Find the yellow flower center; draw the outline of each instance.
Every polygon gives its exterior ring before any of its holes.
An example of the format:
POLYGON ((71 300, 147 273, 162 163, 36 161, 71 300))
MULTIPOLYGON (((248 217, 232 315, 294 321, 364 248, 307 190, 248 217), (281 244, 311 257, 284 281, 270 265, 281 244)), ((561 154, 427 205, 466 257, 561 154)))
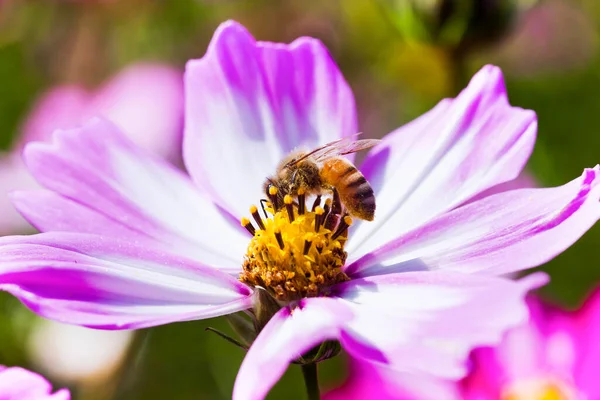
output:
POLYGON ((253 235, 244 258, 243 270, 238 280, 253 287, 262 287, 271 293, 278 301, 286 302, 308 297, 327 295, 327 289, 332 285, 349 279, 341 270, 348 254, 344 251, 344 245, 347 239, 347 231, 353 220, 347 215, 339 215, 334 210, 341 208, 331 204, 330 198, 321 207, 321 197, 317 197, 311 209, 307 209, 305 202, 305 193, 301 188, 296 199, 286 194, 283 200, 284 204, 278 204, 277 189, 271 186, 269 194, 270 200, 263 209, 264 219, 256 206, 251 206, 250 211, 256 227, 246 218, 242 218, 241 224, 253 235))
POLYGON ((571 386, 559 380, 552 378, 535 379, 520 381, 510 385, 502 392, 501 400, 569 400, 577 398, 575 393, 571 386))

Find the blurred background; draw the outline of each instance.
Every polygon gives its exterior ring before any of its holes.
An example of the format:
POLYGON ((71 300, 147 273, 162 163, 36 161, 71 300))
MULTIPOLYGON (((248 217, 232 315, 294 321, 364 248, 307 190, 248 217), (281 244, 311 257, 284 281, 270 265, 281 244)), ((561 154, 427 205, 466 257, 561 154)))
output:
MULTIPOLYGON (((595 166, 600 160, 600 60, 599 53, 600 3, 595 0, 302 0, 71 0, 0 0, 0 235, 26 233, 33 231, 13 210, 5 195, 13 188, 34 187, 19 158, 26 141, 46 139, 55 127, 73 127, 93 114, 104 113, 117 122, 137 142, 178 165, 182 128, 182 73, 186 59, 201 57, 217 25, 227 19, 238 19, 259 39, 288 42, 302 35, 318 37, 326 44, 355 92, 362 133, 378 138, 427 110, 444 97, 454 96, 482 64, 495 63, 504 69, 511 104, 536 110, 539 120, 538 140, 525 177, 531 185, 558 186, 580 175, 584 167, 595 166)), ((244 353, 205 329, 209 326, 227 331, 227 323, 220 319, 175 324, 136 332, 102 332, 52 323, 35 316, 9 295, 0 292, 0 364, 24 366, 47 375, 57 386, 72 388, 75 399, 228 399, 244 353)), ((578 243, 541 269, 549 272, 553 280, 540 294, 549 301, 574 310, 600 281, 600 226, 596 226, 578 243)), ((270 398, 305 399, 300 369, 293 365, 271 393, 270 398)), ((347 374, 342 356, 321 364, 320 377, 324 387, 336 385, 347 374)))

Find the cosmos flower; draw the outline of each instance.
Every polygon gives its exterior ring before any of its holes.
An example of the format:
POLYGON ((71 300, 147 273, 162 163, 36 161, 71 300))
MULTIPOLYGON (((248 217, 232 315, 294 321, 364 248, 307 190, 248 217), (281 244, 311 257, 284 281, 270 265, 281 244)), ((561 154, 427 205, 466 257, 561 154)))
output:
POLYGON ((0 200, 0 235, 24 233, 30 226, 16 211, 6 195, 14 189, 33 188, 39 187, 31 177, 21 159, 21 153, 26 144, 32 141, 47 141, 55 129, 77 127, 93 116, 102 115, 112 120, 137 144, 179 164, 181 156, 181 137, 183 125, 183 85, 181 73, 175 69, 164 65, 156 64, 138 63, 126 68, 96 90, 90 91, 78 85, 65 85, 52 88, 41 96, 34 104, 21 129, 21 133, 10 153, 0 155, 0 192, 4 194, 0 200))
POLYGON ((18 297, 26 306, 49 319, 103 329, 131 329, 246 311, 253 319, 256 336, 240 368, 233 393, 235 399, 263 398, 291 362, 314 362, 337 353, 339 344, 352 356, 397 369, 457 378, 465 374, 464 361, 472 347, 498 342, 502 332, 526 319, 525 292, 546 282, 546 276, 534 274, 517 282, 499 276, 535 266, 553 258, 579 238, 600 217, 598 168, 585 170, 582 176, 558 188, 512 190, 460 206, 480 192, 518 176, 533 149, 536 131, 535 113, 509 106, 499 68, 485 66, 456 99, 443 101, 431 111, 389 135, 369 153, 360 168, 375 190, 378 208, 374 222, 354 223, 339 210, 339 202, 320 202, 314 210, 305 193, 277 206, 273 200, 263 215, 257 204, 264 196, 263 183, 284 156, 296 147, 312 148, 358 132, 352 92, 321 42, 303 37, 288 45, 257 41, 239 24, 229 21, 219 27, 203 59, 188 62, 185 79, 186 111, 183 156, 190 177, 132 144, 113 123, 97 118, 80 128, 56 132, 53 144, 30 143, 23 154, 29 169, 45 190, 13 193, 15 206, 42 234, 0 238, 0 288, 18 297))
POLYGON ((570 313, 544 304, 534 298, 529 301, 531 319, 529 323, 512 330, 497 347, 477 349, 473 354, 473 371, 460 383, 462 398, 469 400, 490 399, 593 399, 600 398, 600 384, 597 378, 597 373, 600 361, 600 344, 598 337, 600 326, 600 291, 596 291, 580 310, 570 313))
POLYGON ((0 398, 4 400, 70 400, 70 395, 67 389, 63 389, 59 390, 52 394, 52 388, 49 382, 41 376, 35 373, 19 367, 12 367, 8 368, 0 365, 0 398))

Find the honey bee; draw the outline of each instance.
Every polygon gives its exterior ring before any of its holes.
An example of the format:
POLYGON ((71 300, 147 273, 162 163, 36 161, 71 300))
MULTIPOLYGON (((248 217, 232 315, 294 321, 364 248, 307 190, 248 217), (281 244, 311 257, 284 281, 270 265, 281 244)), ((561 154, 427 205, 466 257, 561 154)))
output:
POLYGON ((297 195, 301 193, 320 195, 325 191, 340 195, 339 199, 350 215, 370 222, 374 219, 375 207, 375 196, 372 188, 360 171, 348 160, 342 156, 372 147, 381 141, 372 139, 355 140, 356 135, 328 143, 309 152, 303 151, 296 151, 291 153, 282 160, 278 167, 275 175, 267 179, 264 185, 265 192, 269 196, 269 190, 273 185, 277 190, 277 196, 281 205, 285 195, 297 195))

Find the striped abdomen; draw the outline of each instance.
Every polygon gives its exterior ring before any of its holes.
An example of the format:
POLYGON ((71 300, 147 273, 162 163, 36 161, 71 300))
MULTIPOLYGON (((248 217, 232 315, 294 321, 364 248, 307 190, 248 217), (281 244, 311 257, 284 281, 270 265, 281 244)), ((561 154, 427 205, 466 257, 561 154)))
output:
POLYGON ((359 170, 350 162, 343 158, 333 158, 324 162, 320 171, 321 178, 324 183, 336 188, 339 193, 341 201, 352 216, 369 221, 374 220, 375 206, 375 198, 373 190, 368 182, 359 170))

